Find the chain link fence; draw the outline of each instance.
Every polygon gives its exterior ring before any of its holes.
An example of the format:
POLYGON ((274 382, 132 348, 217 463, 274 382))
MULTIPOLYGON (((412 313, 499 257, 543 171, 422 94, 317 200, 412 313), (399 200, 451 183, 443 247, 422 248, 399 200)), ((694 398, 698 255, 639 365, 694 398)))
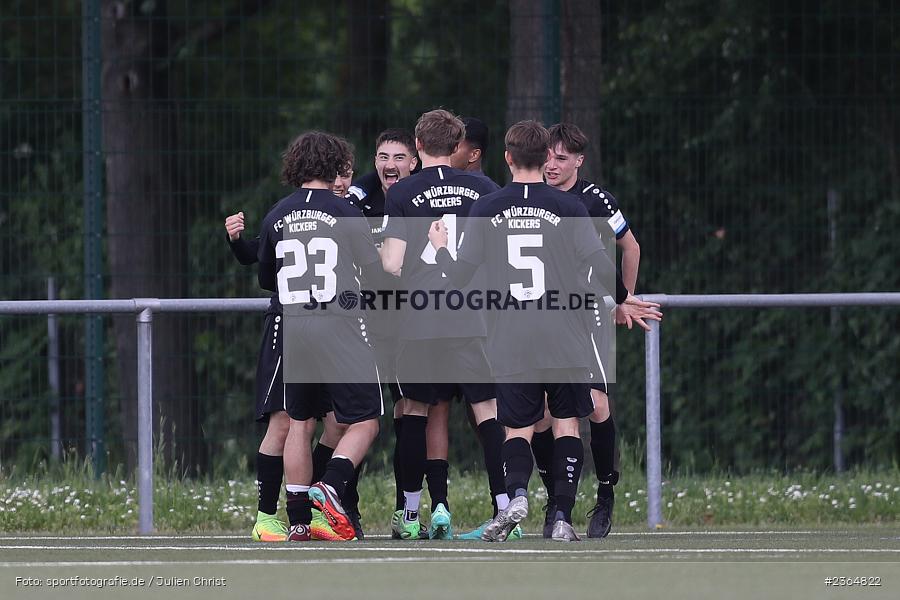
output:
MULTIPOLYGON (((419 113, 439 105, 484 120, 492 130, 485 171, 502 184, 507 178, 501 150, 504 126, 521 117, 575 120, 592 138, 583 176, 606 185, 617 197, 643 249, 638 292, 693 293, 759 293, 891 291, 900 289, 899 253, 893 232, 900 226, 897 63, 900 56, 900 10, 889 1, 803 3, 663 1, 613 2, 433 2, 429 0, 373 0, 320 3, 277 0, 0 2, 0 299, 46 299, 52 277, 58 298, 237 297, 260 295, 253 270, 239 266, 227 250, 222 223, 225 216, 243 209, 252 230, 285 190, 278 181, 280 153, 294 135, 310 127, 335 131, 355 142, 358 176, 371 170, 375 136, 383 127, 412 127, 419 113)), ((866 309, 672 312, 662 325, 664 454, 675 469, 834 469, 832 436, 837 413, 842 420, 844 465, 876 468, 894 463, 900 449, 898 314, 891 309, 866 309)), ((0 317, 0 466, 26 469, 65 450, 93 457, 96 468, 134 467, 134 326, 132 317, 58 317, 57 351, 52 350, 46 317, 0 317)), ((253 314, 161 315, 155 326, 158 415, 173 458, 188 472, 232 472, 246 464, 259 439, 252 424, 254 371, 263 318, 253 314)), ((623 440, 643 440, 643 336, 621 332, 615 410, 623 440)), ((479 465, 463 414, 455 411, 450 461, 463 467, 479 465)), ((373 467, 389 462, 391 436, 382 434, 369 461, 373 467)))

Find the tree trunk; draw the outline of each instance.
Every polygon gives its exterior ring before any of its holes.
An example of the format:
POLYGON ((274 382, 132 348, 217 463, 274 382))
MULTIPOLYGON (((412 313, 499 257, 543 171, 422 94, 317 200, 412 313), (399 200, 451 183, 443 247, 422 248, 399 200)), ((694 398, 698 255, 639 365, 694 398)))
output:
POLYGON ((525 119, 541 120, 545 91, 543 58, 545 54, 545 41, 541 4, 530 0, 510 0, 510 61, 507 91, 507 106, 506 121, 508 126, 525 119))
MULTIPOLYGON (((176 171, 174 110, 168 102, 168 73, 163 65, 168 51, 165 2, 145 3, 103 0, 102 33, 103 69, 103 141, 106 169, 107 238, 111 298, 154 297, 184 297, 187 287, 183 274, 187 272, 186 234, 190 224, 173 221, 173 215, 185 215, 187 211, 175 210, 176 171)), ((155 314, 153 328, 153 367, 154 431, 166 440, 165 456, 188 469, 201 466, 199 415, 191 404, 189 362, 190 334, 178 318, 155 314)), ((129 469, 136 465, 136 337, 134 316, 114 318, 114 328, 122 429, 129 469)))
MULTIPOLYGON (((334 130, 346 132, 350 135, 357 135, 365 146, 366 151, 374 155, 374 141, 379 132, 385 127, 383 110, 380 106, 385 96, 385 84, 387 80, 387 63, 389 43, 389 0, 368 0, 362 3, 357 0, 344 0, 347 22, 347 50, 349 54, 340 75, 338 85, 339 97, 346 99, 337 112, 334 130)), ((365 172, 369 167, 359 167, 357 172, 365 172)))
POLYGON ((560 43, 562 58, 560 73, 562 92, 562 120, 576 124, 591 140, 582 169, 585 176, 598 182, 602 182, 600 145, 601 135, 601 83, 602 79, 601 58, 601 9, 598 0, 571 0, 561 3, 561 28, 560 43))

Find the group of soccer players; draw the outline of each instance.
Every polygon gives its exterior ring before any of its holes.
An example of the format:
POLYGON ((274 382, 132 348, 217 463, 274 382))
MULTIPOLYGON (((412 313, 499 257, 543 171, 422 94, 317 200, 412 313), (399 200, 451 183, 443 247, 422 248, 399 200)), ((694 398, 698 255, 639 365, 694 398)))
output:
POLYGON ((412 135, 398 129, 384 131, 376 142, 375 171, 352 181, 353 152, 346 140, 323 132, 305 132, 284 152, 282 178, 295 191, 269 210, 255 239, 245 238, 243 212, 227 217, 225 224, 232 250, 241 264, 259 263, 259 285, 273 293, 266 320, 257 373, 257 420, 269 423, 257 455, 258 515, 252 536, 259 541, 349 540, 362 538, 356 487, 360 465, 376 435, 383 406, 381 382, 388 382, 394 405, 396 507, 390 525, 396 539, 453 539, 447 479, 449 401, 463 400, 483 451, 493 513, 479 528, 457 537, 498 542, 521 537, 520 521, 528 514, 527 486, 535 462, 547 490, 544 537, 565 541, 579 540, 571 520, 584 455, 578 420, 590 416, 592 453, 599 484, 587 536, 604 537, 610 532, 613 503, 615 436, 601 351, 611 336, 601 301, 588 311, 498 311, 488 317, 483 309, 364 311, 363 290, 469 292, 489 288, 503 290, 517 309, 541 300, 547 290, 592 289, 616 298, 616 322, 627 325, 662 318, 655 305, 634 298, 640 248, 610 192, 577 177, 587 139, 574 124, 558 124, 548 130, 534 121, 519 122, 505 133, 505 157, 513 182, 501 189, 480 171, 487 145, 487 128, 479 119, 461 119, 442 109, 422 114, 412 135), (608 235, 623 251, 622 272, 618 272, 601 240, 608 235), (431 497, 431 523, 426 527, 418 517, 424 481, 431 497), (275 516, 282 478, 286 488, 288 528, 275 516), (317 418, 324 422, 323 434, 312 448, 317 418))

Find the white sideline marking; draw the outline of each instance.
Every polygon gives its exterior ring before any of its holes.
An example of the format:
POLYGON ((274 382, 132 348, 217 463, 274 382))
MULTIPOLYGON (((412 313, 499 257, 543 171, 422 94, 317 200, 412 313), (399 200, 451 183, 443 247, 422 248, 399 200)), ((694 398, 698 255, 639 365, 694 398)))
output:
POLYGON ((847 548, 843 549, 779 548, 698 548, 607 549, 598 548, 553 550, 549 549, 497 548, 439 548, 391 546, 365 547, 343 544, 304 546, 296 545, 274 546, 269 545, 243 546, 92 546, 11 545, 1 545, 0 549, 9 550, 52 550, 75 551, 91 550, 158 551, 195 551, 199 550, 233 552, 261 551, 278 552, 330 552, 426 553, 445 554, 525 554, 548 555, 634 554, 662 554, 666 553, 693 554, 732 553, 736 554, 789 553, 809 554, 822 553, 875 553, 900 554, 900 548, 847 548))
MULTIPOLYGON (((226 540, 248 540, 248 536, 236 534, 226 535, 147 535, 85 536, 0 536, 0 541, 39 540, 58 541, 73 540, 194 540, 196 539, 205 540, 219 539, 226 540)), ((756 536, 779 535, 811 535, 829 533, 837 530, 770 531, 654 531, 632 532, 612 532, 609 537, 656 536, 681 536, 685 535, 710 536, 756 536)), ((365 538, 375 540, 390 538, 388 534, 372 534, 365 538)), ((540 538, 541 534, 525 534, 525 538, 540 538)))
MULTIPOLYGON (((144 566, 173 566, 196 565, 289 565, 294 566, 310 564, 370 564, 424 562, 469 562, 471 559, 459 558, 382 558, 373 557, 365 558, 309 559, 299 563, 293 560, 249 559, 194 561, 101 561, 94 562, 84 561, 50 562, 0 562, 0 568, 17 567, 81 567, 90 566, 113 567, 144 566)), ((511 560, 481 559, 501 563, 518 564, 511 560)))

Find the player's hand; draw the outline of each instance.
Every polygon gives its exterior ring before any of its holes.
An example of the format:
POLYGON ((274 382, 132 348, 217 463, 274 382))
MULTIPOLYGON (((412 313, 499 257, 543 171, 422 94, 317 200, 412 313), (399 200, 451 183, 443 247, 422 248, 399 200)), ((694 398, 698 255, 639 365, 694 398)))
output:
POLYGON ((243 211, 229 216, 225 219, 225 227, 230 240, 233 242, 237 240, 244 229, 244 216, 243 211))
POLYGON ((448 247, 448 231, 445 223, 441 219, 433 222, 429 230, 428 236, 431 243, 436 250, 448 247))
POLYGON ((644 330, 649 331, 650 327, 645 321, 650 320, 661 321, 662 317, 662 313, 658 310, 661 306, 657 303, 642 301, 629 293, 625 301, 616 307, 616 320, 617 324, 625 324, 630 330, 635 323, 644 330))

